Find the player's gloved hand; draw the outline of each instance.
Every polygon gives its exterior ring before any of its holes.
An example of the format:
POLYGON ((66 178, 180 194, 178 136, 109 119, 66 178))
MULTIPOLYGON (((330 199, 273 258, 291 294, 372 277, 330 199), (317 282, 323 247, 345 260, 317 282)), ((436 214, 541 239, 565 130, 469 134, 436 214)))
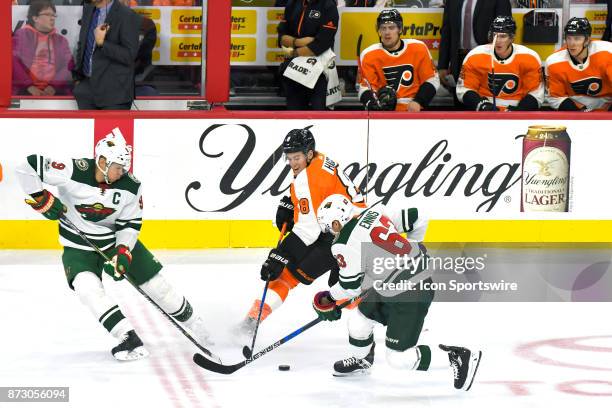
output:
POLYGON ((42 192, 33 194, 31 195, 35 200, 26 199, 26 203, 32 207, 36 211, 40 213, 47 218, 51 220, 57 220, 68 210, 61 201, 50 192, 46 190, 42 190, 42 192))
POLYGON ((365 104, 365 109, 369 111, 381 111, 382 109, 376 98, 372 94, 365 104))
POLYGON ((281 274, 284 268, 288 265, 289 261, 289 257, 281 251, 277 249, 272 249, 269 253, 268 257, 261 267, 260 275, 262 280, 267 281, 272 281, 278 278, 281 274))
POLYGON ((397 98, 395 90, 391 86, 386 86, 378 90, 378 98, 381 110, 388 111, 394 111, 396 107, 397 102, 397 98))
POLYGON ((104 272, 111 276, 116 281, 122 280, 127 272, 132 261, 132 256, 130 251, 128 247, 124 245, 120 245, 113 249, 113 255, 109 256, 112 260, 109 262, 105 262, 103 268, 104 272))
POLYGON ((498 111, 499 109, 492 103, 485 99, 482 99, 478 104, 476 108, 476 111, 498 111))
POLYGON ((340 319, 342 312, 338 307, 335 300, 331 295, 329 291, 322 291, 315 294, 313 301, 313 307, 319 317, 323 320, 334 321, 340 319))
POLYGON ((288 224, 287 225, 286 231, 290 231, 294 225, 294 206, 291 200, 291 196, 284 196, 280 201, 277 209, 276 216, 276 225, 280 232, 284 223, 288 224))

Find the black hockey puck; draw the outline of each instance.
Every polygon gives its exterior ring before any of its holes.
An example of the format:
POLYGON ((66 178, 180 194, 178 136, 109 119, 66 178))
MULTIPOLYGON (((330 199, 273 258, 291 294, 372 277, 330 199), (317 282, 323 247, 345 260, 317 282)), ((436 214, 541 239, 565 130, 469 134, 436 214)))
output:
POLYGON ((288 371, 290 370, 290 366, 288 365, 279 365, 278 368, 279 371, 288 371))

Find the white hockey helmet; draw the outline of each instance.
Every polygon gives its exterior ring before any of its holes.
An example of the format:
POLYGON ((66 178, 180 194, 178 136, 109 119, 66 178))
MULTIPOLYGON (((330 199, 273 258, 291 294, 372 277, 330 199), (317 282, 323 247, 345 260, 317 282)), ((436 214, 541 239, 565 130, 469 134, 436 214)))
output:
POLYGON ((110 183, 107 176, 109 167, 112 163, 116 163, 122 166, 125 172, 130 171, 132 157, 131 159, 132 146, 128 145, 119 128, 117 127, 97 143, 95 147, 95 157, 96 165, 103 174, 106 182, 110 183), (106 169, 100 168, 99 161, 102 156, 106 159, 106 169))
POLYGON ((338 221, 343 228, 352 218, 355 207, 348 198, 340 194, 333 194, 324 199, 318 209, 317 214, 317 220, 322 231, 325 232, 333 232, 332 225, 334 221, 338 221))

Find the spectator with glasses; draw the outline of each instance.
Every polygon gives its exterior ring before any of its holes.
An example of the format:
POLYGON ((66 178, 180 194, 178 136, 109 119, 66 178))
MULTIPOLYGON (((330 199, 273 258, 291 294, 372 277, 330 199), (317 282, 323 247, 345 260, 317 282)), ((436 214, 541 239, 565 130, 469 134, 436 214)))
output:
POLYGON ((13 70, 12 91, 14 95, 50 96, 71 94, 71 71, 75 65, 66 38, 56 31, 55 27, 56 17, 56 9, 51 0, 32 0, 27 13, 27 24, 22 28, 16 31, 13 37, 13 70))

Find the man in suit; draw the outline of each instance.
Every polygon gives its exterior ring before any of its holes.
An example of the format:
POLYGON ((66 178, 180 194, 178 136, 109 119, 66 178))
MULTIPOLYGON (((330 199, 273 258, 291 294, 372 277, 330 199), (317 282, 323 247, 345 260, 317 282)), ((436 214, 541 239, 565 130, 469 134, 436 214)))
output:
POLYGON ((607 12, 606 25, 604 33, 602 37, 602 40, 608 41, 612 41, 612 31, 611 27, 612 21, 612 0, 607 0, 607 12))
MULTIPOLYGON (((449 82, 447 78, 450 72, 456 84, 464 58, 471 49, 479 45, 488 43, 488 29, 495 17, 501 15, 511 15, 511 6, 509 0, 446 0, 444 8, 443 21, 441 29, 441 41, 439 50, 438 69, 441 84, 447 89, 454 88, 455 84, 449 82)), ((450 93, 454 95, 454 90, 450 93)))
POLYGON ((79 109, 114 109, 130 110, 134 97, 134 62, 138 51, 140 18, 137 14, 117 0, 91 0, 91 3, 84 6, 76 58, 76 66, 74 72, 76 82, 73 93, 77 101, 79 109))

